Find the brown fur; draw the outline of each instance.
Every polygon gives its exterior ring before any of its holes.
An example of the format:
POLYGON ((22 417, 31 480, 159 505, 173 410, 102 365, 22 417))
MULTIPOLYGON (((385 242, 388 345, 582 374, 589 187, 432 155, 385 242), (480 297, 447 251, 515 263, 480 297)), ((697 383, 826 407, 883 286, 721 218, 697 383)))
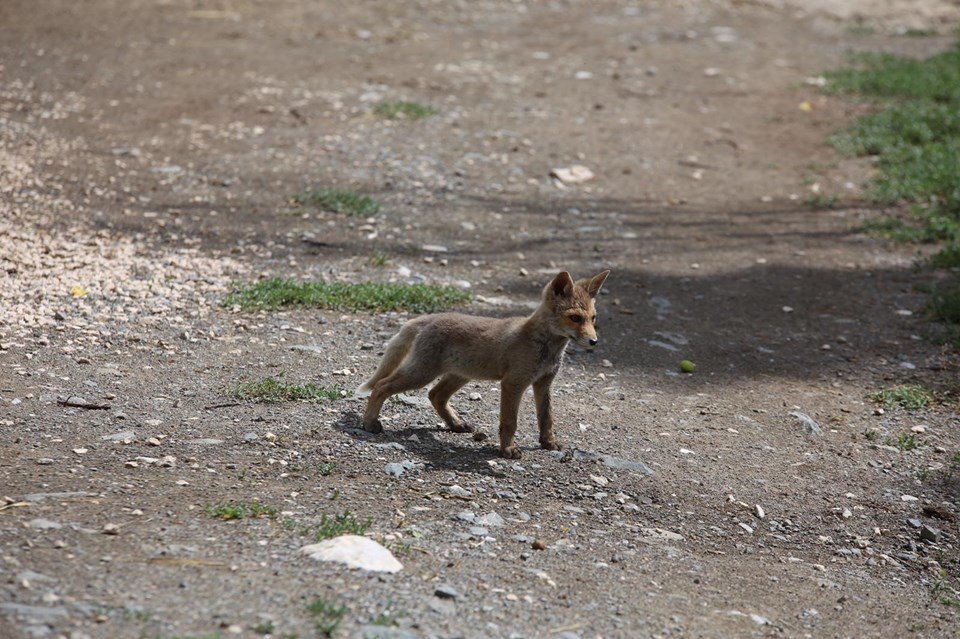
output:
POLYGON ((370 392, 362 427, 371 432, 383 431, 379 416, 384 401, 395 394, 422 387, 439 377, 439 381, 429 392, 430 401, 447 426, 455 432, 473 432, 449 404, 449 399, 470 380, 499 380, 501 384, 499 432, 501 456, 520 459, 521 452, 514 442, 520 399, 532 384, 542 448, 560 450, 554 434, 550 395, 551 384, 560 368, 567 343, 572 339, 582 346, 592 347, 597 343, 595 299, 610 271, 604 271, 596 276, 575 282, 567 272, 561 272, 544 289, 540 306, 528 317, 500 319, 446 313, 420 317, 407 322, 390 341, 377 371, 357 392, 370 392))

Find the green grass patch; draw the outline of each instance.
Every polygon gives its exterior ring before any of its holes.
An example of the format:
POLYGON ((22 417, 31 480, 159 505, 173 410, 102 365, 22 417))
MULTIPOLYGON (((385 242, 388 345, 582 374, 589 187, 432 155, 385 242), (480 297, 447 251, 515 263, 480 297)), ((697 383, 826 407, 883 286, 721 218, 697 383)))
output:
POLYGON ((814 209, 823 210, 836 208, 839 199, 837 195, 833 194, 829 195, 821 193, 814 193, 809 195, 804 199, 804 203, 809 207, 814 209))
POLYGON ((214 517, 225 520, 237 520, 251 518, 269 517, 271 518, 276 516, 278 511, 274 508, 262 505, 256 502, 246 503, 211 504, 204 509, 207 514, 214 517))
POLYGON ((896 438, 887 438, 883 441, 885 445, 895 447, 902 451, 914 450, 920 446, 914 434, 901 434, 896 438))
POLYGON ((876 98, 900 98, 940 102, 944 103, 960 100, 960 46, 956 45, 947 51, 923 60, 883 53, 855 53, 850 56, 856 67, 830 71, 824 74, 828 81, 827 90, 840 93, 856 94, 876 98))
POLYGON ((387 611, 374 617, 370 620, 369 625, 388 627, 396 627, 400 625, 387 611))
POLYGON ((309 206, 324 210, 357 217, 368 217, 374 215, 380 211, 381 207, 380 203, 368 196, 360 194, 350 190, 324 188, 309 190, 292 197, 297 204, 309 206))
POLYGON ((317 541, 321 541, 327 539, 349 534, 356 535, 364 535, 371 525, 372 520, 360 521, 347 510, 344 513, 330 517, 324 514, 314 534, 317 541))
POLYGON ((826 91, 864 96, 877 104, 876 111, 857 118, 850 128, 831 137, 829 141, 842 153, 857 156, 875 156, 878 173, 870 184, 871 195, 880 203, 908 202, 915 205, 911 219, 905 222, 886 219, 874 223, 867 228, 893 240, 917 242, 945 241, 947 255, 930 261, 934 267, 953 267, 960 252, 960 108, 960 39, 950 50, 922 60, 881 53, 863 53, 852 56, 855 67, 826 72, 826 91))
MULTIPOLYGON (((952 324, 960 324, 960 279, 955 278, 946 283, 933 287, 928 304, 929 309, 938 320, 952 324)), ((960 248, 952 255, 960 255, 960 248)), ((935 259, 944 253, 942 252, 933 258, 935 259)))
POLYGON ((377 104, 373 109, 375 114, 389 119, 404 118, 414 120, 427 117, 438 112, 432 107, 413 102, 405 101, 385 101, 377 104))
POLYGON ((935 395, 933 391, 920 385, 906 385, 891 389, 886 389, 874 394, 871 398, 878 403, 888 408, 897 407, 913 410, 923 408, 927 406, 935 399, 935 395))
POLYGON ((238 306, 246 310, 273 310, 290 306, 317 307, 336 310, 380 312, 405 311, 420 313, 431 313, 465 303, 470 299, 470 295, 454 287, 419 284, 378 283, 368 282, 354 284, 334 282, 311 282, 276 278, 246 285, 239 285, 223 299, 226 306, 238 306))
POLYGON ((251 629, 255 634, 262 635, 274 635, 276 632, 275 626, 273 622, 269 620, 265 620, 257 623, 251 629))
POLYGON ((372 265, 377 267, 381 267, 385 266, 390 259, 390 255, 384 252, 378 251, 372 251, 369 257, 369 260, 372 265))
POLYGON ((249 382, 240 384, 230 389, 229 394, 239 399, 250 399, 265 403, 278 403, 286 401, 314 401, 339 399, 343 396, 340 388, 319 386, 311 383, 305 384, 291 384, 272 378, 266 378, 259 381, 249 382))
POLYGON ((318 632, 324 637, 332 637, 339 627, 341 622, 347 611, 345 606, 335 604, 323 598, 317 598, 306 606, 307 611, 311 617, 318 632))
POLYGON ((331 476, 336 469, 336 464, 332 462, 324 462, 319 464, 318 471, 321 476, 331 476))

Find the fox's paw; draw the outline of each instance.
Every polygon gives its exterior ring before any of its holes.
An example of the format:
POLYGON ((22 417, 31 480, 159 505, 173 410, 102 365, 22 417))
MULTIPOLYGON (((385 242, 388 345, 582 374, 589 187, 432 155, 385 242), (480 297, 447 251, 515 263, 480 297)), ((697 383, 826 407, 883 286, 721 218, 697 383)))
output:
POLYGON ((371 422, 363 424, 363 429, 368 432, 375 434, 383 433, 383 427, 381 421, 377 419, 371 422))
POLYGON ((519 459, 522 457, 522 453, 518 446, 514 445, 509 446, 505 447, 500 450, 501 457, 508 459, 519 459))
POLYGON ((555 440, 549 440, 551 441, 541 442, 541 447, 546 450, 551 451, 562 451, 564 448, 564 446, 555 440))
POLYGON ((474 427, 468 424, 463 422, 451 424, 450 423, 449 428, 452 432, 461 433, 471 433, 475 431, 474 427))

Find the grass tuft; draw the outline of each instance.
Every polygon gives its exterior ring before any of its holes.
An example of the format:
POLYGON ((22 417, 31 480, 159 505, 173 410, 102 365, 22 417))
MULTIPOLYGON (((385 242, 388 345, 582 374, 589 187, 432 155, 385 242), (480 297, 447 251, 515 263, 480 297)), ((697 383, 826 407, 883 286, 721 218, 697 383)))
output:
MULTIPOLYGON (((934 287, 927 307, 937 319, 952 324, 960 324, 960 279, 955 279, 934 287)), ((960 254, 960 248, 952 253, 953 259, 957 259, 960 254)), ((944 254, 940 253, 932 259, 944 254)))
POLYGON ((931 390, 919 385, 906 385, 895 388, 882 390, 871 396, 873 400, 884 405, 886 407, 899 407, 912 410, 923 408, 930 404, 935 398, 935 393, 931 390))
POLYGON ((277 512, 275 508, 265 506, 256 502, 251 503, 211 504, 206 507, 205 511, 208 515, 225 520, 237 520, 251 518, 267 517, 271 518, 276 516, 277 512))
POLYGON ((372 520, 360 521, 348 511, 344 513, 330 517, 324 514, 315 532, 315 539, 319 541, 349 534, 356 535, 364 535, 371 525, 372 520))
POLYGON ((885 445, 895 447, 902 451, 913 450, 919 447, 919 443, 914 434, 900 434, 896 439, 892 438, 887 438, 883 441, 885 445))
POLYGON ((331 476, 336 469, 336 463, 332 462, 324 462, 319 464, 318 471, 321 476, 331 476))
POLYGON ((385 101, 377 104, 374 108, 374 113, 388 119, 405 118, 412 120, 423 118, 437 113, 437 110, 432 107, 413 102, 405 101, 385 101))
POLYGON ((274 309, 290 306, 320 307, 335 310, 381 312, 402 311, 430 313, 464 303, 470 299, 470 295, 454 287, 419 284, 376 283, 368 282, 354 284, 333 282, 307 282, 288 279, 275 278, 247 285, 238 285, 224 300, 224 305, 231 306, 236 305, 245 310, 274 309))
POLYGON ((317 631, 324 637, 332 637, 338 628, 342 620, 348 609, 342 605, 337 605, 322 598, 317 598, 306 606, 307 611, 313 619, 317 631))
POLYGON ((293 196, 293 200, 298 204, 311 206, 324 210, 356 217, 367 217, 377 214, 381 207, 380 203, 370 197, 349 190, 339 189, 313 189, 293 196))
POLYGON ((310 384, 290 384, 271 378, 266 378, 259 381, 243 383, 230 389, 229 394, 239 399, 250 399, 265 403, 278 403, 286 401, 309 401, 332 400, 340 399, 343 395, 341 389, 336 387, 331 388, 310 384))

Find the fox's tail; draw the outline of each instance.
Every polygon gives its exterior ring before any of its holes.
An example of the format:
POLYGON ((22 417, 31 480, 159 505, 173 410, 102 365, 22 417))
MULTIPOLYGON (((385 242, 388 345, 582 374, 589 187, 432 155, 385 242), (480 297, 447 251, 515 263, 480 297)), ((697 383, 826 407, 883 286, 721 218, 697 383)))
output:
POLYGON ((419 330, 412 321, 403 326, 399 332, 388 342, 381 363, 372 377, 354 391, 354 395, 358 397, 365 397, 370 395, 374 386, 381 380, 393 373, 400 365, 410 350, 419 330))

